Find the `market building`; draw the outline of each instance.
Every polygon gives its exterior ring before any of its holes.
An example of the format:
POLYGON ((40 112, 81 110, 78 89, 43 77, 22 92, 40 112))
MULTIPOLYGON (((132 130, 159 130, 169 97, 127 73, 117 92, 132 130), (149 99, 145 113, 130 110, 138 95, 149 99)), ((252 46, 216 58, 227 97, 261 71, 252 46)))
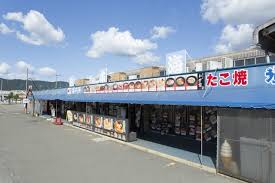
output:
POLYGON ((213 169, 217 172, 252 182, 275 182, 275 99, 274 95, 275 89, 275 58, 257 48, 240 52, 194 60, 190 66, 189 72, 175 75, 154 75, 146 77, 129 78, 125 72, 121 75, 115 75, 117 81, 59 89, 33 92, 32 109, 39 114, 46 114, 64 118, 73 125, 131 143, 144 145, 159 151, 171 152, 193 163, 209 169, 213 169), (210 68, 212 64, 216 66, 214 70, 210 68))

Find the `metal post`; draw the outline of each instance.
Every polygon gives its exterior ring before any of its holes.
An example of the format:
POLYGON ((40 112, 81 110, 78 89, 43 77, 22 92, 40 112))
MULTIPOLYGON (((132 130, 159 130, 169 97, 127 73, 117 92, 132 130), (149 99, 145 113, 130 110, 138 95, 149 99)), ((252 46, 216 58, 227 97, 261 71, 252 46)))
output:
POLYGON ((269 182, 272 182, 272 168, 274 168, 273 165, 274 167, 273 163, 271 163, 273 158, 271 157, 273 156, 272 151, 272 147, 273 131, 272 123, 273 121, 271 112, 268 112, 269 120, 269 140, 270 138, 268 145, 268 149, 269 163, 270 161, 269 166, 269 179, 268 177, 269 182))
POLYGON ((201 159, 201 163, 203 166, 203 108, 201 105, 201 156, 200 154, 201 159))
POLYGON ((86 104, 86 109, 85 112, 86 110, 85 116, 87 116, 87 101, 86 104))
POLYGON ((55 116, 57 119, 57 99, 56 101, 56 105, 55 116))
POLYGON ((55 87, 57 90, 58 86, 58 76, 62 76, 57 74, 56 75, 56 85, 55 87))
POLYGON ((28 69, 27 67, 26 78, 26 93, 27 95, 28 87, 28 69))
MULTIPOLYGON (((28 69, 27 67, 26 80, 26 100, 28 97, 28 69)), ((27 105, 28 105, 26 102, 25 107, 25 112, 27 115, 27 105)))
POLYGON ((3 89, 2 91, 3 85, 3 78, 1 78, 1 101, 3 101, 3 89))
POLYGON ((33 104, 32 109, 33 107, 32 112, 32 116, 34 116, 35 106, 35 100, 33 98, 32 102, 33 100, 33 104))
POLYGON ((219 155, 220 157, 219 153, 220 149, 220 126, 221 120, 220 122, 220 117, 219 112, 220 114, 220 109, 218 109, 217 112, 217 146, 216 150, 217 148, 216 155, 216 168, 217 166, 216 170, 218 171, 219 167, 220 169, 219 164, 220 160, 219 155))

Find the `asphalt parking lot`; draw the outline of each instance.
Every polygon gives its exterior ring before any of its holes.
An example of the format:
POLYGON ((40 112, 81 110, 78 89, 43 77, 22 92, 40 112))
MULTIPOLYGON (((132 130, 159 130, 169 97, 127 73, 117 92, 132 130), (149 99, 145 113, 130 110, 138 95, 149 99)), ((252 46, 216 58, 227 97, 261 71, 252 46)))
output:
POLYGON ((182 182, 187 183, 204 183, 239 182, 239 181, 229 178, 209 173, 202 170, 178 163, 144 152, 135 149, 126 145, 120 144, 99 136, 73 128, 66 126, 56 126, 42 118, 32 117, 23 113, 22 105, 0 105, 0 183, 72 183, 91 182, 104 183, 108 182, 117 183, 142 183, 140 182, 149 183, 155 182, 162 183, 178 183, 182 182))

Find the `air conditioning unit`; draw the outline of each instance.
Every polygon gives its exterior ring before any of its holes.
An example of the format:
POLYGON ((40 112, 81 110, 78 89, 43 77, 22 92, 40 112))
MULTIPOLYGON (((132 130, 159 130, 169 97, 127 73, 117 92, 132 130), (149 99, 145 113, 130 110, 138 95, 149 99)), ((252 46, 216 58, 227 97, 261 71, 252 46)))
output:
POLYGON ((203 64, 201 63, 196 63, 195 66, 196 72, 203 71, 203 64))
POLYGON ((138 76, 136 75, 129 75, 128 78, 129 80, 138 79, 138 76))
POLYGON ((221 69, 222 67, 222 62, 214 61, 208 61, 207 64, 207 68, 208 70, 212 70, 221 69))
POLYGON ((223 62, 222 66, 223 64, 223 68, 230 68, 234 66, 233 59, 229 58, 226 58, 223 62))
POLYGON ((186 67, 186 73, 190 73, 191 71, 190 67, 186 67))

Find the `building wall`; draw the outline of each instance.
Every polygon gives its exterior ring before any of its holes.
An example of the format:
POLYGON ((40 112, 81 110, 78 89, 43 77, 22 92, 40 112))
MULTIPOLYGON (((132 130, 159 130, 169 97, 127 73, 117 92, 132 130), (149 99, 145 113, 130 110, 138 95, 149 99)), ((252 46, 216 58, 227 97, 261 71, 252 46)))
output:
MULTIPOLYGON (((203 67, 203 70, 209 70, 214 69, 207 66, 209 66, 208 62, 220 62, 223 69, 224 68, 232 67, 245 66, 258 64, 262 64, 267 62, 265 56, 266 56, 264 51, 259 49, 251 48, 249 49, 243 50, 214 56, 200 58, 194 59, 188 61, 187 66, 188 67, 190 72, 192 71, 196 71, 196 63, 202 63, 203 67)), ((270 56, 272 57, 271 61, 275 60, 274 54, 270 56)))
POLYGON ((110 80, 108 81, 112 81, 110 82, 115 81, 127 80, 127 76, 126 73, 122 72, 116 72, 118 73, 113 73, 108 76, 110 76, 110 80))
POLYGON ((159 67, 147 67, 149 68, 144 68, 140 69, 140 78, 155 77, 161 76, 160 75, 160 73, 161 71, 159 67))
POLYGON ((79 86, 88 84, 89 83, 89 79, 77 79, 79 80, 75 80, 75 86, 79 86))

